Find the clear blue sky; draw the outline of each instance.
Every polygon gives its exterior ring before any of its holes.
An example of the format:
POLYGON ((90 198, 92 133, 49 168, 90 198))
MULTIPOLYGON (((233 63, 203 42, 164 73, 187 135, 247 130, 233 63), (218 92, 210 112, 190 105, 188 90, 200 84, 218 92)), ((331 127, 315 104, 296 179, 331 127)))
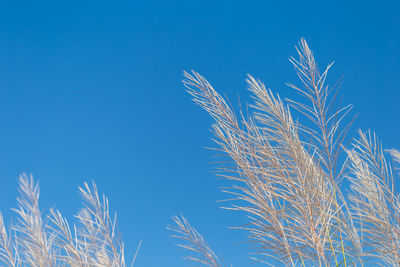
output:
POLYGON ((212 146, 210 129, 211 118, 191 102, 180 81, 183 69, 193 69, 205 75, 212 84, 235 103, 238 95, 243 103, 249 99, 244 82, 247 72, 259 78, 283 97, 291 97, 294 92, 283 84, 295 81, 295 76, 287 58, 295 53, 294 46, 302 36, 307 39, 322 67, 334 59, 335 63, 329 82, 333 83, 343 75, 342 102, 355 104, 354 112, 360 114, 353 128, 374 129, 388 148, 400 148, 400 1, 246 1, 193 1, 2 1, 0 5, 0 175, 1 183, 0 208, 10 220, 9 208, 16 206, 17 178, 21 172, 33 173, 41 182, 41 208, 58 207, 67 216, 72 216, 80 206, 77 187, 85 181, 95 180, 100 190, 110 196, 112 208, 118 211, 120 230, 126 242, 128 252, 133 254, 139 241, 144 240, 136 266, 186 266, 182 251, 174 246, 165 228, 172 216, 182 212, 207 239, 216 252, 235 266, 250 266, 245 233, 226 228, 244 223, 243 215, 219 209, 217 201, 226 197, 217 187, 227 184, 213 176, 212 152, 203 147, 212 146))

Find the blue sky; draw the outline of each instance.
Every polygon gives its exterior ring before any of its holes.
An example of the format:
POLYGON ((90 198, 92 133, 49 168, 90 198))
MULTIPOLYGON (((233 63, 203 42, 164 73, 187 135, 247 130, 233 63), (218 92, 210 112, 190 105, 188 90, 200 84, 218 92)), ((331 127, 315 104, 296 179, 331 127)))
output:
POLYGON ((238 96, 243 103, 249 99, 244 80, 247 72, 259 78, 283 97, 293 97, 293 91, 284 83, 297 81, 287 58, 295 53, 294 47, 302 36, 307 39, 321 66, 336 60, 329 81, 333 83, 343 76, 341 95, 345 104, 354 104, 354 114, 359 114, 353 129, 374 129, 387 148, 400 148, 400 1, 394 1, 299 1, 194 1, 2 1, 0 5, 0 178, 1 184, 0 207, 10 221, 10 208, 16 206, 17 178, 21 172, 33 173, 41 184, 41 204, 43 209, 58 207, 68 218, 78 211, 80 204, 77 188, 85 181, 95 180, 100 190, 110 197, 111 207, 118 211, 119 227, 126 242, 127 250, 132 256, 139 241, 144 240, 136 266, 187 266, 181 258, 183 252, 174 246, 165 229, 172 215, 183 213, 200 232, 204 234, 216 253, 235 266, 248 266, 251 262, 245 233, 227 228, 246 222, 243 215, 220 209, 217 201, 227 197, 217 188, 227 184, 214 176, 213 152, 204 148, 213 145, 209 129, 211 121, 207 114, 191 102, 181 83, 182 71, 193 69, 205 75, 214 86, 236 104, 238 96))

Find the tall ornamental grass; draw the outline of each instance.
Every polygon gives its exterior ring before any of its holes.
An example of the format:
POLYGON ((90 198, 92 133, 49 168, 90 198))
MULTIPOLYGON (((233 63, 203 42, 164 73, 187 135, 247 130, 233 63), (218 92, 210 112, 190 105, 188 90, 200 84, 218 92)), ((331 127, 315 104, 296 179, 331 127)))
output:
MULTIPOLYGON (((298 56, 289 58, 300 81, 288 85, 298 93, 301 100, 282 99, 260 81, 249 75, 247 79, 248 89, 252 96, 252 103, 248 105, 248 111, 235 112, 228 103, 211 85, 205 78, 196 72, 185 72, 183 82, 195 102, 210 114, 214 121, 212 127, 218 151, 224 155, 226 164, 218 166, 218 174, 229 181, 230 186, 222 190, 229 195, 230 206, 224 207, 246 215, 247 223, 237 228, 247 231, 256 255, 253 259, 268 265, 315 266, 400 266, 400 202, 396 184, 400 159, 400 152, 393 149, 385 151, 375 134, 370 131, 360 131, 354 139, 348 134, 353 120, 350 115, 351 105, 340 106, 337 100, 337 87, 328 85, 327 75, 333 64, 329 64, 323 71, 319 70, 313 54, 305 40, 301 40, 297 49, 298 56)), ((0 263, 7 266, 19 267, 26 266, 50 267, 57 266, 104 267, 127 267, 123 242, 117 230, 116 216, 110 216, 108 199, 104 195, 100 196, 95 183, 78 188, 84 205, 76 216, 77 224, 71 225, 59 210, 53 209, 43 215, 39 207, 39 187, 32 177, 24 174, 20 176, 18 204, 14 210, 17 218, 12 225, 6 225, 0 212, 0 263)), ((185 259, 196 265, 219 267, 227 265, 211 248, 202 235, 182 216, 174 216, 172 225, 168 227, 179 246, 191 252, 185 259)))
MULTIPOLYGON (((362 266, 367 265, 400 266, 400 203, 395 183, 398 172, 395 166, 400 163, 400 152, 395 150, 384 151, 380 142, 373 132, 360 130, 352 141, 348 134, 353 118, 349 115, 352 105, 340 106, 337 100, 338 87, 328 85, 327 76, 333 62, 320 72, 313 54, 305 40, 301 39, 297 49, 297 57, 289 58, 299 79, 297 83, 288 85, 299 94, 300 100, 283 99, 260 81, 249 75, 247 79, 248 90, 252 96, 252 102, 248 106, 249 111, 240 110, 236 113, 225 100, 202 75, 196 72, 184 72, 184 84, 195 102, 212 116, 214 122, 212 128, 218 149, 228 160, 230 164, 218 166, 219 175, 231 181, 231 186, 223 191, 230 195, 229 200, 232 204, 227 209, 243 212, 248 218, 247 224, 238 228, 246 230, 258 256, 254 260, 271 264, 298 266, 362 266)), ((220 266, 220 261, 201 236, 190 226, 185 218, 174 218, 174 230, 180 240, 180 245, 194 252, 189 259, 207 266, 220 266)))

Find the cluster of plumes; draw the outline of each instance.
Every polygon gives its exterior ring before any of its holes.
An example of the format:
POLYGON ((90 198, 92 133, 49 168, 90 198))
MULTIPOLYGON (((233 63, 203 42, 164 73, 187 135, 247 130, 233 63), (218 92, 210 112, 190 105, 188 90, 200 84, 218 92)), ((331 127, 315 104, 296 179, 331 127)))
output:
POLYGON ((79 189, 84 205, 76 217, 79 223, 71 229, 69 224, 59 211, 52 209, 46 217, 42 215, 39 206, 39 187, 32 177, 24 174, 20 176, 19 187, 18 207, 14 210, 18 216, 17 222, 8 228, 5 224, 2 214, 0 212, 0 263, 15 267, 28 266, 48 267, 55 266, 102 267, 125 267, 124 245, 116 229, 116 217, 110 218, 108 200, 104 195, 100 199, 95 183, 91 187, 86 183, 79 189))
MULTIPOLYGON (((321 73, 306 42, 303 38, 297 48, 298 58, 289 58, 301 82, 299 86, 288 84, 303 97, 303 101, 282 100, 261 82, 248 75, 247 83, 254 101, 250 108, 253 112, 245 116, 241 109, 239 117, 206 79, 196 72, 184 73, 184 83, 195 102, 210 114, 215 122, 212 127, 219 150, 231 160, 232 165, 219 167, 220 175, 232 181, 231 188, 224 191, 234 196, 234 203, 229 209, 242 211, 249 217, 249 223, 240 228, 248 231, 258 254, 265 256, 256 260, 272 259, 287 265, 297 266, 320 265, 362 265, 369 260, 377 264, 400 265, 400 207, 399 196, 395 191, 393 165, 386 160, 378 140, 369 133, 361 132, 351 148, 346 149, 343 143, 353 120, 347 116, 352 106, 340 108, 336 100, 337 87, 329 87, 325 82, 330 65, 321 73), (343 180, 350 182, 351 189, 349 194, 343 195, 343 180), (306 120, 301 123, 292 116, 293 109, 298 113, 299 117, 306 120)), ((206 254, 215 256, 207 246, 207 254, 191 248, 204 239, 189 234, 195 230, 185 221, 176 220, 181 238, 190 244, 188 248, 198 253, 190 259, 195 260, 207 258, 206 254)), ((400 163, 400 152, 391 149, 394 160, 400 163)), ((202 261, 206 266, 219 266, 216 262, 202 261)))

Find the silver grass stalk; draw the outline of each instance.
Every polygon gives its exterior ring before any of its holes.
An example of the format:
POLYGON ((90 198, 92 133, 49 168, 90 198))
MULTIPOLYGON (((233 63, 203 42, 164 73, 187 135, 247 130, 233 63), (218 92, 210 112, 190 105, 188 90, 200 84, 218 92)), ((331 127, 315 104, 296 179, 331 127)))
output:
POLYGON ((220 267, 222 266, 218 258, 201 235, 200 235, 196 229, 191 226, 185 217, 181 216, 173 216, 174 225, 167 226, 167 229, 175 233, 171 237, 178 239, 180 242, 178 246, 191 251, 194 255, 185 257, 185 259, 192 262, 199 263, 206 266, 213 267, 220 267))
POLYGON ((32 266, 49 267, 54 265, 52 246, 52 239, 46 228, 46 222, 43 220, 39 206, 39 187, 38 183, 35 183, 31 174, 28 178, 27 174, 22 174, 19 180, 20 186, 19 191, 21 196, 17 198, 18 204, 18 208, 13 210, 19 215, 17 226, 15 225, 14 230, 18 233, 16 241, 20 248, 23 255, 23 262, 32 266))
POLYGON ((254 104, 250 106, 254 113, 245 116, 241 110, 238 118, 225 100, 204 77, 195 72, 185 72, 183 82, 194 101, 210 114, 215 122, 212 127, 220 150, 232 160, 233 165, 219 168, 223 177, 233 181, 232 187, 224 191, 234 195, 236 202, 230 209, 243 211, 247 213, 250 220, 249 224, 241 228, 249 231, 250 237, 258 243, 257 253, 274 258, 287 265, 308 264, 331 265, 350 264, 358 261, 362 265, 360 240, 354 224, 354 220, 347 203, 340 189, 340 183, 345 176, 346 162, 339 162, 342 144, 352 121, 342 124, 351 107, 337 108, 332 90, 325 82, 331 64, 320 74, 314 56, 303 38, 298 49, 299 59, 290 58, 303 86, 289 85, 306 98, 306 104, 289 100, 288 103, 313 123, 316 127, 308 128, 294 120, 289 106, 263 84, 251 76, 247 78, 248 87, 253 96, 254 104))
POLYGON ((58 248, 61 253, 55 255, 58 261, 70 266, 77 266, 82 267, 91 266, 92 260, 88 249, 78 238, 76 228, 74 225, 74 232, 72 232, 69 225, 67 221, 58 210, 50 210, 50 215, 49 217, 52 224, 48 226, 56 233, 56 237, 54 242, 54 246, 58 248))
POLYGON ((327 264, 328 259, 324 248, 327 243, 327 235, 330 230, 330 222, 335 212, 332 204, 333 200, 329 183, 318 166, 316 166, 311 156, 306 150, 299 139, 298 130, 287 107, 285 107, 279 98, 274 96, 261 84, 250 77, 248 81, 250 89, 259 100, 257 108, 265 113, 258 113, 256 119, 264 124, 263 128, 256 127, 254 120, 242 121, 243 129, 238 123, 231 110, 226 103, 203 77, 196 73, 192 75, 185 73, 186 79, 185 83, 194 97, 196 102, 209 112, 216 121, 213 127, 219 145, 235 162, 237 170, 224 170, 237 175, 228 175, 230 179, 244 183, 244 186, 236 186, 229 192, 252 206, 236 205, 231 208, 248 212, 252 216, 252 223, 246 229, 250 231, 252 237, 259 242, 262 254, 273 255, 286 263, 294 264, 296 260, 315 259, 319 262, 327 264))
MULTIPOLYGON (((352 177, 350 176, 352 194, 350 196, 350 200, 357 219, 357 227, 362 239, 364 250, 364 256, 368 258, 377 259, 377 263, 393 266, 400 266, 400 196, 395 189, 395 177, 391 165, 386 160, 381 144, 374 134, 369 132, 365 133, 360 131, 360 138, 354 142, 353 149, 347 151, 351 162, 352 177)), ((392 151, 392 155, 396 156, 395 152, 392 151)))
POLYGON ((10 236, 9 232, 6 229, 6 227, 4 223, 4 219, 2 213, 0 213, 0 260, 8 265, 14 267, 19 266, 19 261, 17 253, 16 255, 15 247, 14 243, 10 236))
POLYGON ((81 210, 77 217, 83 227, 81 227, 78 233, 80 235, 81 241, 88 245, 91 252, 94 256, 96 266, 110 266, 121 267, 125 266, 124 245, 116 228, 117 221, 115 215, 113 219, 109 213, 109 207, 108 200, 103 194, 102 198, 99 197, 96 185, 93 182, 92 189, 85 182, 84 187, 79 188, 82 198, 84 202, 85 208, 81 210))

